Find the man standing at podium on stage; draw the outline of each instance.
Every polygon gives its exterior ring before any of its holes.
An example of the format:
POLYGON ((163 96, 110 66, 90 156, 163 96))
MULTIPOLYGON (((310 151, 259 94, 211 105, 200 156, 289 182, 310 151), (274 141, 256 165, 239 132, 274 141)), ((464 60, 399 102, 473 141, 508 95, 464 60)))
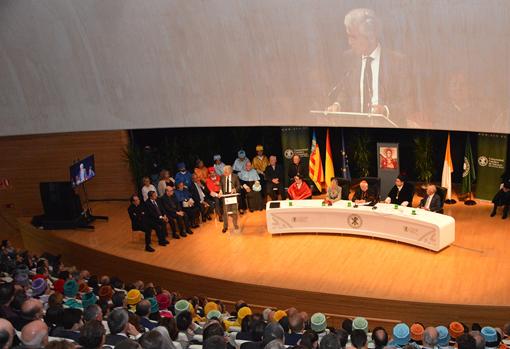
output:
POLYGON ((351 112, 374 113, 386 115, 391 111, 391 120, 401 127, 406 127, 406 114, 410 113, 411 89, 408 66, 408 59, 402 54, 382 46, 380 41, 381 29, 381 24, 374 11, 367 8, 358 8, 350 11, 345 17, 344 22, 350 48, 339 60, 342 64, 341 72, 337 78, 339 83, 329 92, 330 104, 327 110, 331 112, 351 112))
MULTIPOLYGON (((226 194, 232 194, 239 193, 241 189, 240 181, 237 175, 232 173, 233 171, 231 166, 228 165, 224 167, 223 174, 220 179, 220 197, 226 194)), ((225 233, 228 229, 228 213, 231 212, 232 217, 235 230, 238 229, 238 204, 232 204, 228 205, 224 204, 223 209, 223 227, 222 232, 225 233)))

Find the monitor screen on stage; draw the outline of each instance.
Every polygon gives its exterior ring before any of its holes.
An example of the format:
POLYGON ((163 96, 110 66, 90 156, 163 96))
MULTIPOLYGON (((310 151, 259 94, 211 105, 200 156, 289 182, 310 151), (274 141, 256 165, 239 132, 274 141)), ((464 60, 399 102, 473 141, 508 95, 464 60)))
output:
POLYGON ((78 186, 95 177, 95 168, 94 155, 91 155, 79 161, 75 162, 70 168, 70 180, 73 186, 74 187, 78 186))
POLYGON ((18 0, 4 2, 0 12, 0 135, 77 131, 171 127, 246 126, 307 126, 384 127, 510 133, 510 66, 507 61, 510 56, 510 0, 465 1, 353 0, 258 0, 114 1, 96 0, 84 1, 18 0))

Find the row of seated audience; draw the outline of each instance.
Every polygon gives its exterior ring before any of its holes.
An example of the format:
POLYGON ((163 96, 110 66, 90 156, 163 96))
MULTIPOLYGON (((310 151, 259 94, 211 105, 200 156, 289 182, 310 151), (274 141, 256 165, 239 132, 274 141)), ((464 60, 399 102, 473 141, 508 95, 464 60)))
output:
POLYGON ((279 310, 269 308, 256 314, 245 301, 236 302, 234 311, 228 313, 222 301, 212 301, 202 297, 185 298, 153 284, 139 281, 126 285, 119 277, 89 275, 88 271, 64 266, 58 257, 48 254, 38 257, 14 248, 7 241, 3 241, 1 253, 0 304, 0 348, 37 348, 60 349, 74 348, 163 349, 343 349, 393 348, 412 349, 483 349, 490 348, 507 349, 509 344, 510 322, 499 328, 475 324, 470 328, 459 322, 452 322, 446 326, 426 327, 420 323, 407 324, 403 323, 396 324, 389 332, 383 327, 370 328, 368 321, 362 317, 344 320, 340 328, 328 327, 328 318, 322 313, 315 313, 311 316, 294 308, 279 310))

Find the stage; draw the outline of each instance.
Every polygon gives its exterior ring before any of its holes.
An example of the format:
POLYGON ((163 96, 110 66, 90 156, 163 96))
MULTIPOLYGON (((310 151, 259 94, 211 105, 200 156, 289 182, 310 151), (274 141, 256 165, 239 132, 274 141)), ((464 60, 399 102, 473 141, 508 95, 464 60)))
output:
POLYGON ((358 315, 381 318, 385 322, 418 320, 428 324, 456 319, 501 325, 510 312, 510 261, 507 257, 510 221, 489 217, 491 204, 479 202, 477 206, 466 206, 461 203, 445 206, 445 213, 456 218, 456 240, 453 245, 437 253, 401 243, 369 238, 331 234, 296 234, 272 236, 266 230, 265 211, 248 213, 240 217, 241 233, 221 232, 222 224, 216 221, 204 223, 189 237, 171 241, 168 247, 159 247, 153 234, 155 253, 148 253, 143 250, 143 237, 141 233, 132 234, 127 210, 128 202, 95 202, 93 206, 94 214, 110 216, 109 222, 97 221, 95 231, 41 231, 30 226, 28 217, 19 220, 25 248, 38 253, 45 250, 62 253, 64 260, 95 272, 117 273, 125 280, 132 281, 138 278, 158 282, 167 288, 187 294, 197 294, 234 301, 242 298, 249 303, 279 307, 296 306, 308 311, 320 311, 351 316, 358 315))

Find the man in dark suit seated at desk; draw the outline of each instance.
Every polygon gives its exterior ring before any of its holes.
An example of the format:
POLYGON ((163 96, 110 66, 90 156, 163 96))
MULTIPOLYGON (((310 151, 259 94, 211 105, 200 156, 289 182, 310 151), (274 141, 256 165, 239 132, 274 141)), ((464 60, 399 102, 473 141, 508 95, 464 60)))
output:
POLYGON ((131 204, 128 208, 128 213, 130 217, 131 221, 132 231, 140 231, 144 232, 145 236, 145 250, 148 252, 155 252, 151 245, 151 230, 148 225, 146 221, 146 210, 145 205, 141 204, 141 201, 138 195, 132 195, 130 200, 131 204))
POLYGON ((160 199, 162 207, 167 216, 170 220, 172 228, 173 234, 173 239, 179 239, 179 235, 177 235, 176 228, 173 220, 175 220, 177 224, 181 237, 185 237, 189 234, 193 234, 190 228, 190 223, 189 218, 185 212, 182 209, 181 203, 178 200, 174 193, 174 188, 170 186, 166 186, 165 193, 160 199))
POLYGON ((163 213, 162 208, 159 207, 157 193, 156 191, 149 191, 148 195, 148 199, 145 203, 146 207, 147 223, 149 224, 149 228, 155 230, 157 234, 158 240, 158 244, 161 246, 165 246, 170 243, 165 237, 166 223, 168 223, 168 217, 163 213))
POLYGON ((359 185, 359 187, 355 192, 352 198, 352 201, 356 204, 365 204, 376 203, 376 196, 373 191, 369 189, 369 186, 367 181, 366 180, 362 180, 359 185))
POLYGON ((420 208, 433 212, 437 212, 441 210, 442 206, 442 204, 440 196, 436 193, 437 189, 435 185, 431 184, 427 186, 427 196, 423 198, 420 202, 419 207, 420 208))
POLYGON ((385 203, 397 204, 404 206, 412 206, 412 204, 414 193, 414 187, 409 183, 407 183, 405 178, 403 175, 399 175, 395 180, 395 184, 390 191, 387 198, 386 197, 385 203))

